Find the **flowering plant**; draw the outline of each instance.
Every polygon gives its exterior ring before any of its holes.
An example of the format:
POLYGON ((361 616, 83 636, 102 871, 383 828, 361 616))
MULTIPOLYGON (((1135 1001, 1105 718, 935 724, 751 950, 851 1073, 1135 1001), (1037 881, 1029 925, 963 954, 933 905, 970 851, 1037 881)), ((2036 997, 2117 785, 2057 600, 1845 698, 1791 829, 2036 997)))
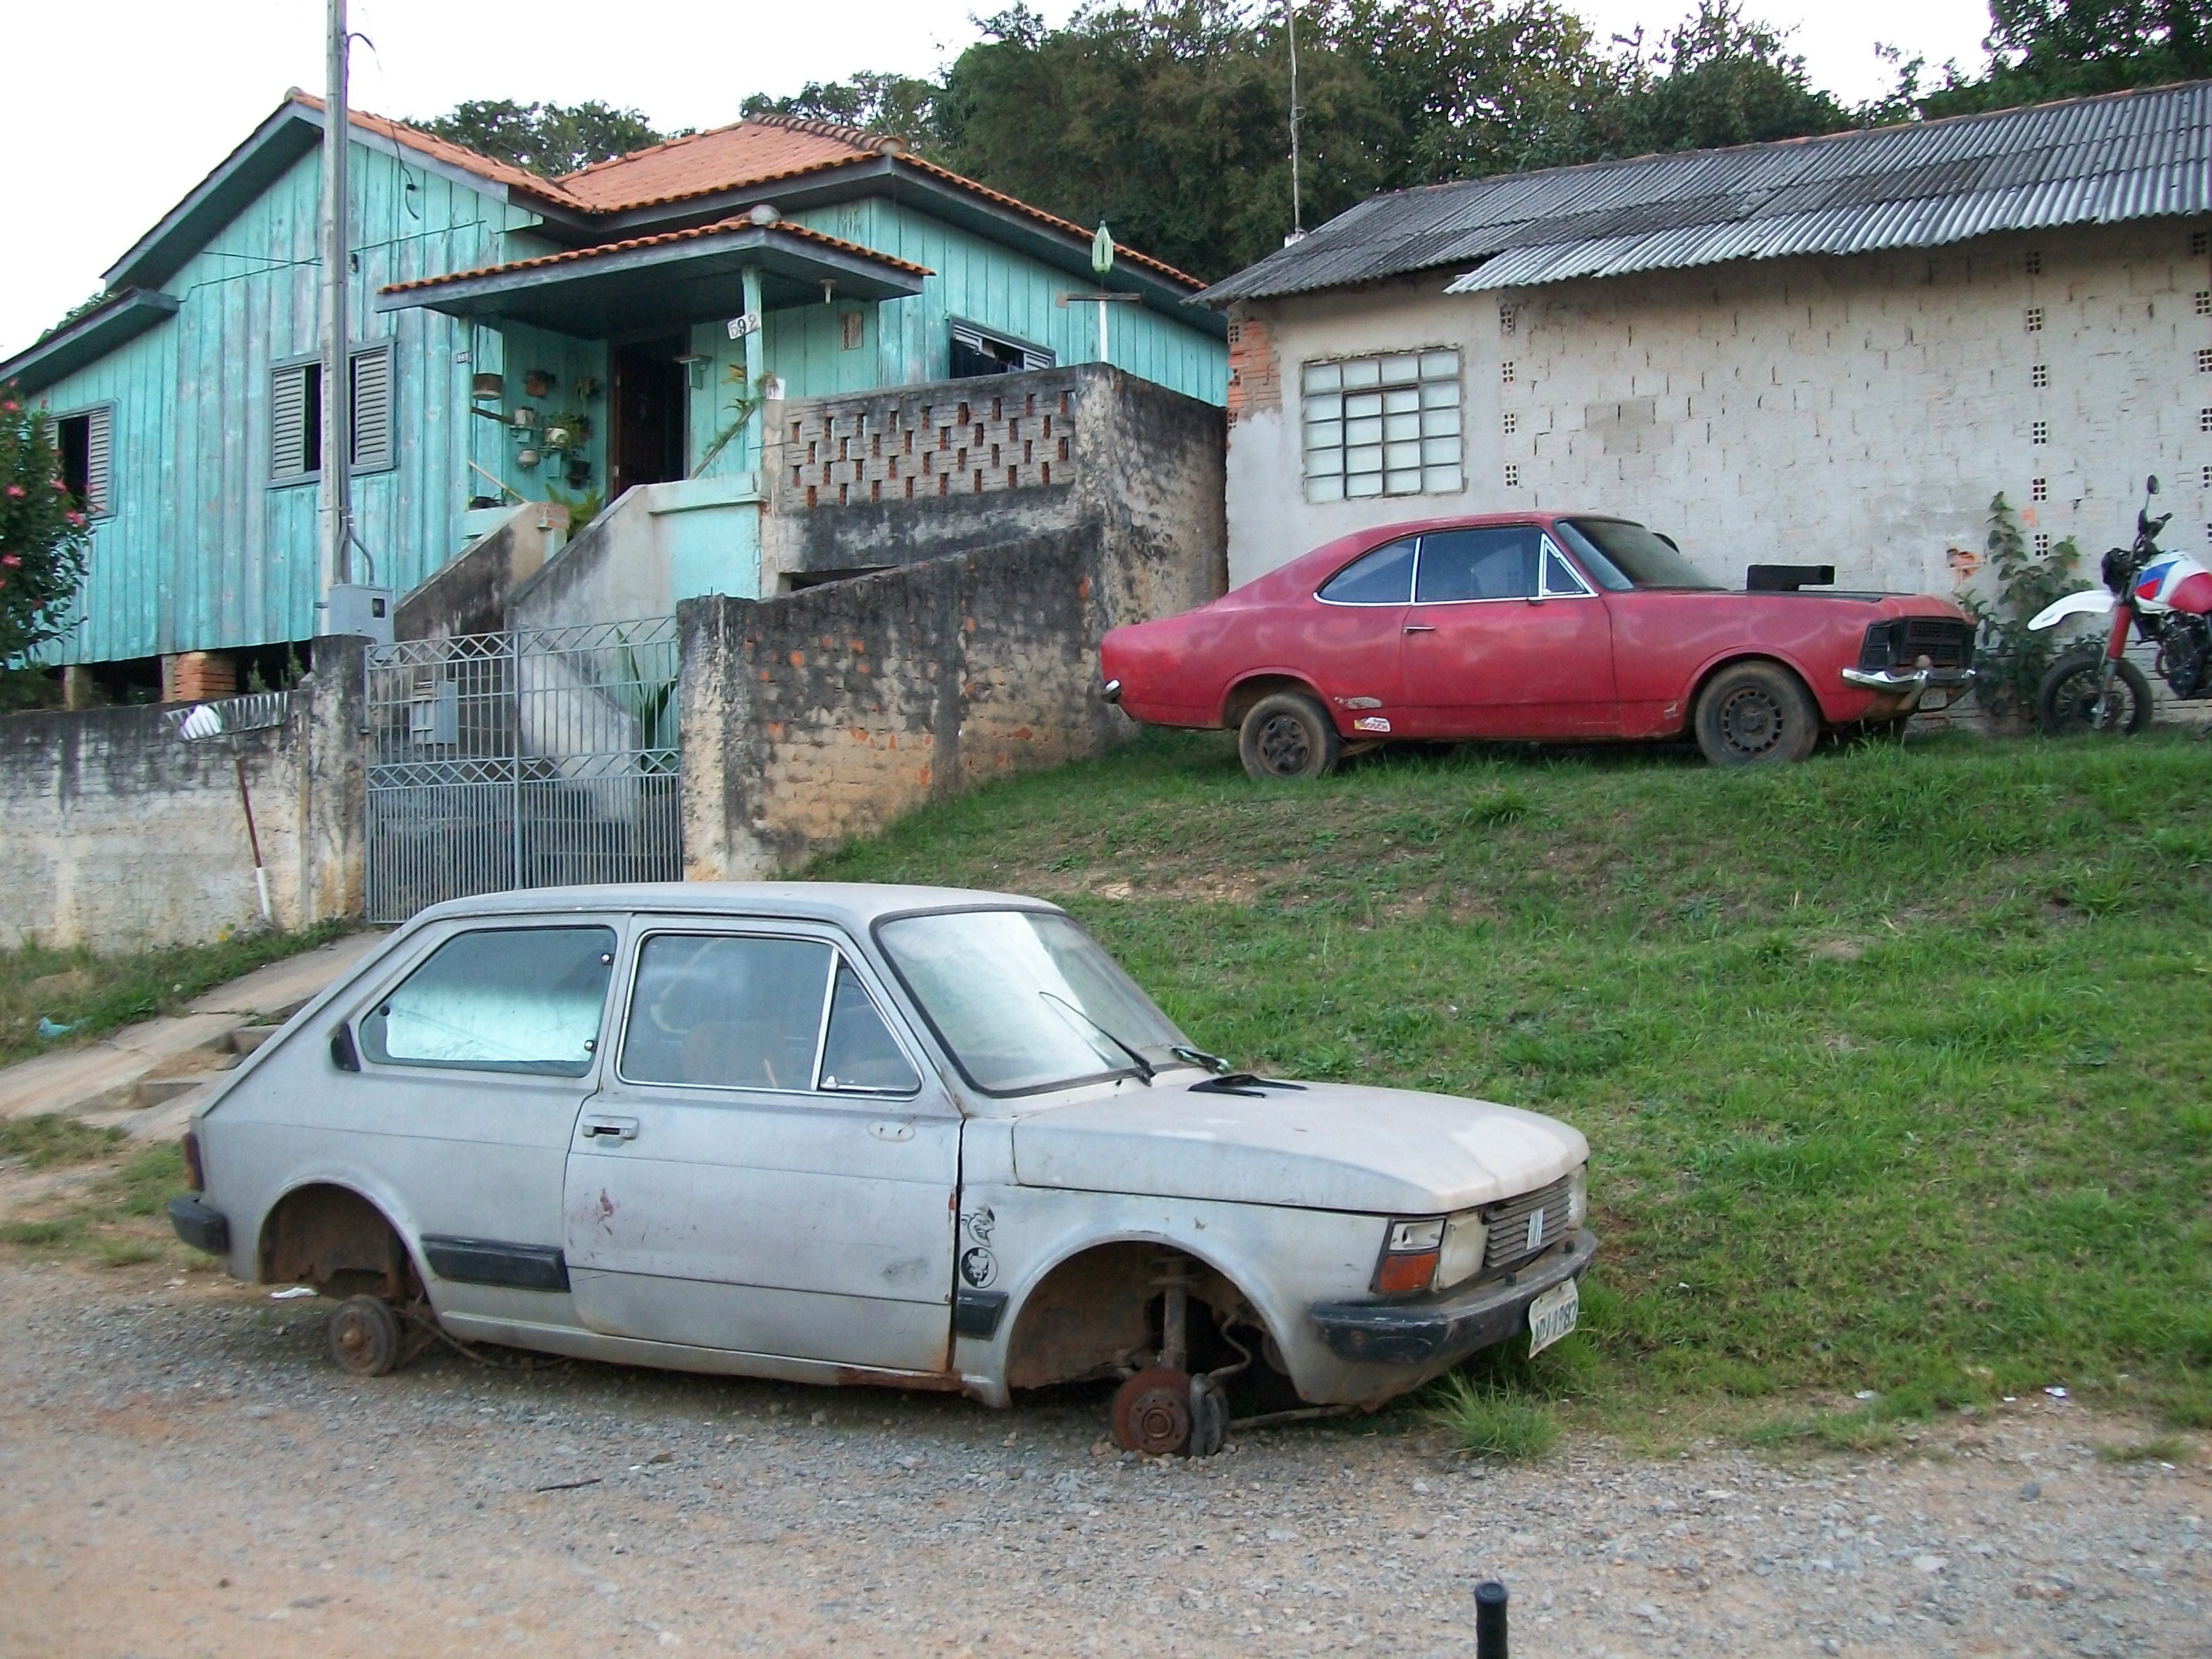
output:
POLYGON ((0 668, 19 667, 30 653, 68 630, 74 601, 84 577, 90 537, 88 516, 64 480, 54 419, 42 408, 27 407, 12 386, 0 386, 0 668))

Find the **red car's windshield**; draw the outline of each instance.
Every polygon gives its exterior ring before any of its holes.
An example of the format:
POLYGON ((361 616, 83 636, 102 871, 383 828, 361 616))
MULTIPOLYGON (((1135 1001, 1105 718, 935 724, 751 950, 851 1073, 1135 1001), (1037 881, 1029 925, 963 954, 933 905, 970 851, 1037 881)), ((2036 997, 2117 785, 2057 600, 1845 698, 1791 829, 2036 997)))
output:
POLYGON ((1558 520, 1559 529, 1595 580, 1609 591, 1649 588, 1719 591, 1719 585, 1699 573, 1676 548, 1642 525, 1620 520, 1586 518, 1558 520))

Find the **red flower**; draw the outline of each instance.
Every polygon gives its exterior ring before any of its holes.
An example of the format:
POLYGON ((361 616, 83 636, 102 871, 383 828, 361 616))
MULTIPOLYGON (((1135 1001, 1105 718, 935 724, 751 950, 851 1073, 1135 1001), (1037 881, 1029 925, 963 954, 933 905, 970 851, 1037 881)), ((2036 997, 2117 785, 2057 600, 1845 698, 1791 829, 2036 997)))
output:
POLYGON ((86 515, 81 513, 72 511, 64 515, 68 522, 75 528, 83 528, 88 521, 86 515))
POLYGON ((6 494, 12 499, 24 499, 27 493, 21 484, 10 483, 7 488, 6 494))
POLYGON ((21 563, 20 556, 14 554, 0 555, 0 565, 11 568, 19 567, 21 563))
POLYGON ((7 401, 0 404, 0 409, 9 414, 20 413, 20 404, 14 401, 7 401))
POLYGON ((52 488, 58 493, 66 494, 68 490, 68 485, 63 478, 57 477, 51 480, 52 488))

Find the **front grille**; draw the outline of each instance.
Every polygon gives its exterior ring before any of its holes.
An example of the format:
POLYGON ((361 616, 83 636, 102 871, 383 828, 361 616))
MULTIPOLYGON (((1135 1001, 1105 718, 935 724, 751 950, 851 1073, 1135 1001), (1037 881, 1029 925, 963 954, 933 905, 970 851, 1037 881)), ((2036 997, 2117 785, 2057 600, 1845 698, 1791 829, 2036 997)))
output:
POLYGON ((1922 655, 1926 655, 1933 667, 1958 668, 1972 665, 1974 629, 1971 623, 1945 618, 1914 617, 1904 619, 1899 666, 1915 665, 1922 655))
POLYGON ((1563 1177, 1547 1186, 1505 1200, 1481 1212, 1488 1228, 1485 1249, 1485 1270, 1502 1268, 1534 1253, 1529 1242, 1530 1221, 1540 1210, 1542 1219, 1534 1250, 1540 1250, 1559 1241, 1568 1231, 1570 1177, 1563 1177))

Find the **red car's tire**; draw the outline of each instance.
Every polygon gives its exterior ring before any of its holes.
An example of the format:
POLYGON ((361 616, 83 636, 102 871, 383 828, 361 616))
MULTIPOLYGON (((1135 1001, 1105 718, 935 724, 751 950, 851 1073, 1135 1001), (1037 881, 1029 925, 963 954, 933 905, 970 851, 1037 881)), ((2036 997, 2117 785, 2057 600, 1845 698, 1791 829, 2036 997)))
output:
POLYGON ((1812 752, 1822 731, 1820 711, 1801 681, 1787 669, 1771 662, 1747 661, 1726 666, 1712 677, 1701 693, 1693 713, 1693 728, 1699 747, 1710 763, 1721 767, 1803 762, 1812 752))
POLYGON ((1239 728, 1239 753, 1244 768, 1252 778, 1264 781, 1320 778, 1334 769, 1341 756, 1340 738, 1325 710, 1310 696, 1293 692, 1279 692, 1261 699, 1246 714, 1239 728))

